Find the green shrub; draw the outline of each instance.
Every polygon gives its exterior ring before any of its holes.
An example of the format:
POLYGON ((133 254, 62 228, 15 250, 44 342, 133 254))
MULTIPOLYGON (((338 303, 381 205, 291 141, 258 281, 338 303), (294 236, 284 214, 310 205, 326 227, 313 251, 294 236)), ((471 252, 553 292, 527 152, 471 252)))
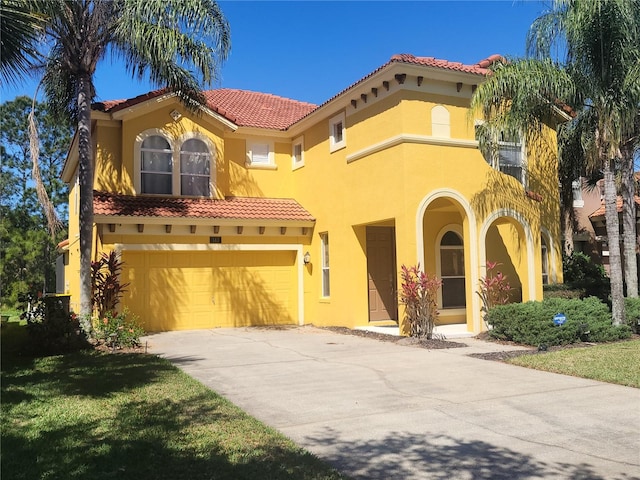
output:
POLYGON ((543 299, 558 298, 570 299, 575 298, 585 298, 585 290, 575 289, 571 288, 568 284, 549 284, 547 285, 543 285, 543 299))
POLYGON ((640 298, 625 298, 625 315, 627 323, 634 333, 640 334, 640 298))
POLYGON ((90 347, 87 339, 80 326, 77 316, 73 313, 68 313, 61 299, 55 296, 44 297, 36 294, 20 295, 22 314, 20 318, 27 321, 27 330, 29 338, 29 348, 34 355, 55 355, 90 347))
POLYGON ((612 326, 611 317, 608 306, 593 296, 582 300, 578 299, 570 299, 552 298, 541 302, 535 301, 525 303, 496 306, 489 311, 487 320, 492 329, 488 332, 493 338, 513 341, 519 343, 537 346, 542 345, 562 345, 581 341, 604 342, 617 340, 630 337, 631 332, 628 326, 612 326), (558 313, 566 314, 566 323, 560 326, 554 325, 553 316, 558 313))
POLYGON ((580 252, 572 252, 572 254, 563 256, 563 272, 564 282, 572 289, 585 291, 583 297, 595 296, 604 302, 608 302, 610 291, 610 282, 602 265, 594 263, 590 257, 580 252))
POLYGON ((94 335, 96 340, 110 348, 117 349, 128 347, 135 347, 140 345, 140 337, 144 335, 144 331, 138 322, 137 318, 126 310, 120 313, 106 312, 103 317, 95 320, 94 325, 94 335))

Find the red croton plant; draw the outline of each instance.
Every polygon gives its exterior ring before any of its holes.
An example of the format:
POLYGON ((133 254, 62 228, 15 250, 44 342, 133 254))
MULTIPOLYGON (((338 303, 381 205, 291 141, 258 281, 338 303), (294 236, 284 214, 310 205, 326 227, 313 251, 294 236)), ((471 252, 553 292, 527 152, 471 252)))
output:
POLYGON ((441 285, 441 281, 434 275, 430 275, 421 270, 419 265, 409 267, 405 265, 401 265, 401 282, 400 301, 405 307, 405 320, 409 327, 409 334, 413 337, 425 337, 428 339, 432 338, 433 330, 438 315, 437 302, 437 291, 441 285))

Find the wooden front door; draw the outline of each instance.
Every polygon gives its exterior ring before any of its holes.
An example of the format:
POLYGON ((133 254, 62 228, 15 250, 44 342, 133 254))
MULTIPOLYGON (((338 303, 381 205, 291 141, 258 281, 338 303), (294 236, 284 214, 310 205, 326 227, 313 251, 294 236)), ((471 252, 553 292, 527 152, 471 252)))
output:
POLYGON ((395 243, 395 227, 367 227, 366 241, 369 300, 369 321, 397 320, 397 299, 396 276, 395 243))

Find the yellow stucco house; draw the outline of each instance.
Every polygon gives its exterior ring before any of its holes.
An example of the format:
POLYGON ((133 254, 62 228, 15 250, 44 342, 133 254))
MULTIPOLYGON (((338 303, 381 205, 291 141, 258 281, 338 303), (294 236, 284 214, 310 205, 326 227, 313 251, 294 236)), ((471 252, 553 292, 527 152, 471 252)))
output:
MULTIPOLYGON (((479 150, 468 109, 472 92, 485 77, 495 56, 472 65, 404 54, 393 56, 389 61, 319 106, 267 94, 229 89, 206 91, 207 104, 196 114, 188 112, 173 95, 159 90, 132 99, 94 104, 92 114, 95 161, 95 253, 118 250, 124 262, 122 281, 130 284, 121 303, 140 318, 148 331, 272 324, 307 324, 351 327, 389 324, 401 320, 402 308, 397 299, 400 266, 418 264, 444 281, 438 296, 441 324, 465 324, 470 333, 483 330, 478 286, 488 260, 500 262, 514 289, 515 300, 542 299, 542 283, 562 281, 556 149, 502 141, 498 155, 488 161, 479 150)), ((77 309, 79 297, 77 150, 73 145, 62 176, 71 186, 64 289, 77 309)))

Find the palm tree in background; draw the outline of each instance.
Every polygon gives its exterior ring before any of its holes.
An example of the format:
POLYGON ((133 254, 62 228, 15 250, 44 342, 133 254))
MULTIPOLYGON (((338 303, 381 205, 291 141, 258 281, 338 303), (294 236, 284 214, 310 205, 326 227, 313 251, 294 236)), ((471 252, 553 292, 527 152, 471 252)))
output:
POLYGON ((44 16, 36 13, 39 9, 37 1, 13 0, 1 0, 0 5, 0 78, 4 84, 9 83, 17 83, 21 77, 28 73, 38 58, 38 43, 44 30, 44 16))
POLYGON ((623 160, 621 149, 625 136, 631 129, 637 117, 640 101, 640 0, 555 0, 550 10, 534 21, 527 39, 527 47, 530 58, 496 65, 493 74, 475 91, 471 106, 488 120, 488 129, 499 129, 522 134, 527 141, 535 141, 542 132, 542 124, 551 121, 558 106, 570 105, 577 116, 571 121, 578 125, 587 171, 600 170, 604 177, 605 214, 609 249, 613 323, 618 325, 624 323, 623 282, 615 175, 623 160), (554 52, 562 52, 564 59, 560 62, 554 60, 554 52))
POLYGON ((91 257, 93 230, 93 202, 94 166, 91 136, 91 103, 95 96, 94 77, 98 64, 108 56, 122 59, 131 76, 141 79, 147 77, 156 85, 175 93, 188 108, 194 110, 204 103, 201 85, 210 85, 216 78, 220 62, 225 60, 230 49, 230 28, 217 3, 211 0, 48 0, 40 10, 47 18, 44 31, 47 50, 43 67, 43 83, 46 99, 53 113, 64 115, 77 124, 80 203, 80 315, 87 320, 91 313, 91 257))

